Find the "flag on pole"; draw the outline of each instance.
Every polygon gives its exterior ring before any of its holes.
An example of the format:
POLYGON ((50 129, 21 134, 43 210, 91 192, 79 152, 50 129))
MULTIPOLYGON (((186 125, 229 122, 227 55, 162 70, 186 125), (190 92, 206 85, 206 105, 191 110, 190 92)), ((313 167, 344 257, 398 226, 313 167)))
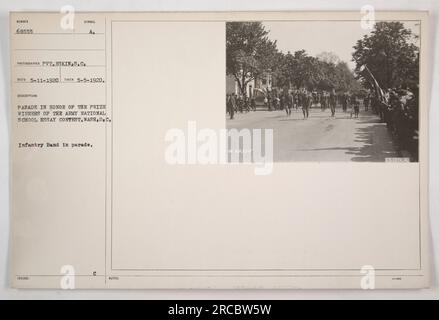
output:
POLYGON ((379 101, 387 105, 388 105, 388 99, 384 91, 380 86, 378 82, 369 69, 366 65, 362 65, 360 69, 360 74, 361 74, 370 82, 374 89, 377 97, 379 101))

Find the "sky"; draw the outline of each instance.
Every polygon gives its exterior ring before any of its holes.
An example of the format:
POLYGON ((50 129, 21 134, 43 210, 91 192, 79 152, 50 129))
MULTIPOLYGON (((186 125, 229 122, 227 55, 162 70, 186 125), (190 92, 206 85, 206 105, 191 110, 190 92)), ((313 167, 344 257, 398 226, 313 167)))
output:
MULTIPOLYGON (((298 50, 305 49, 310 55, 315 56, 323 52, 333 52, 342 60, 348 63, 349 67, 352 69, 356 66, 352 59, 353 47, 359 39, 373 30, 362 29, 359 21, 284 21, 280 22, 263 22, 266 29, 270 31, 269 38, 273 40, 277 40, 277 48, 285 53, 289 51, 292 53, 298 50)), ((409 21, 404 23, 405 27, 410 28, 414 34, 419 35, 419 27, 417 23, 409 21)))

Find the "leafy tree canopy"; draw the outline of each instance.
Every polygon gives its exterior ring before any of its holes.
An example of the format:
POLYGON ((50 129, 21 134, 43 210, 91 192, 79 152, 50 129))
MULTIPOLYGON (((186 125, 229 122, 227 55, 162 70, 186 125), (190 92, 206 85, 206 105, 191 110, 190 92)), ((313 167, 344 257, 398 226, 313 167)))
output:
MULTIPOLYGON (((396 88, 406 88, 413 89, 419 82, 419 49, 416 43, 417 37, 412 33, 410 29, 405 28, 403 23, 399 22, 377 22, 371 34, 365 35, 362 39, 358 40, 354 48, 353 59, 356 63, 356 67, 355 71, 359 73, 360 69, 363 65, 367 66, 383 89, 396 88)), ((365 86, 370 88, 370 84, 364 79, 359 76, 365 86)))

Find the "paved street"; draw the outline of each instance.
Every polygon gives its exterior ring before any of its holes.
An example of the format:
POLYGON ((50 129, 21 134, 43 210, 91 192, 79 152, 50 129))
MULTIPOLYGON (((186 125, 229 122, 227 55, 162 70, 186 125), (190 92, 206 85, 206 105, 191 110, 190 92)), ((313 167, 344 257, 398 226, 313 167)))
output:
POLYGON ((380 122, 378 117, 370 111, 366 113, 362 107, 359 119, 350 119, 350 113, 343 113, 341 109, 337 109, 335 119, 330 117, 330 109, 323 112, 319 109, 312 108, 308 119, 304 120, 301 110, 293 109, 291 117, 287 117, 285 111, 258 111, 241 114, 237 113, 232 121, 227 118, 227 128, 244 129, 242 128, 254 129, 259 128, 264 129, 273 128, 274 142, 274 161, 280 162, 295 161, 363 161, 379 162, 384 161, 386 157, 396 157, 400 156, 388 132, 385 124, 380 122))

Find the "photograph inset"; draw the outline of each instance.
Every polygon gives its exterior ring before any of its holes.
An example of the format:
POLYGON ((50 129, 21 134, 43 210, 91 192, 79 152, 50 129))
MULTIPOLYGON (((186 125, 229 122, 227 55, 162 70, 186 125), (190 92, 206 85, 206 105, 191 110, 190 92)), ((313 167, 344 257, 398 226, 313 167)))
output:
POLYGON ((405 161, 418 162, 419 81, 420 21, 377 21, 368 28, 355 21, 281 21, 277 22, 226 22, 226 125, 229 130, 273 129, 273 162, 315 161, 353 161, 364 162, 405 161))

